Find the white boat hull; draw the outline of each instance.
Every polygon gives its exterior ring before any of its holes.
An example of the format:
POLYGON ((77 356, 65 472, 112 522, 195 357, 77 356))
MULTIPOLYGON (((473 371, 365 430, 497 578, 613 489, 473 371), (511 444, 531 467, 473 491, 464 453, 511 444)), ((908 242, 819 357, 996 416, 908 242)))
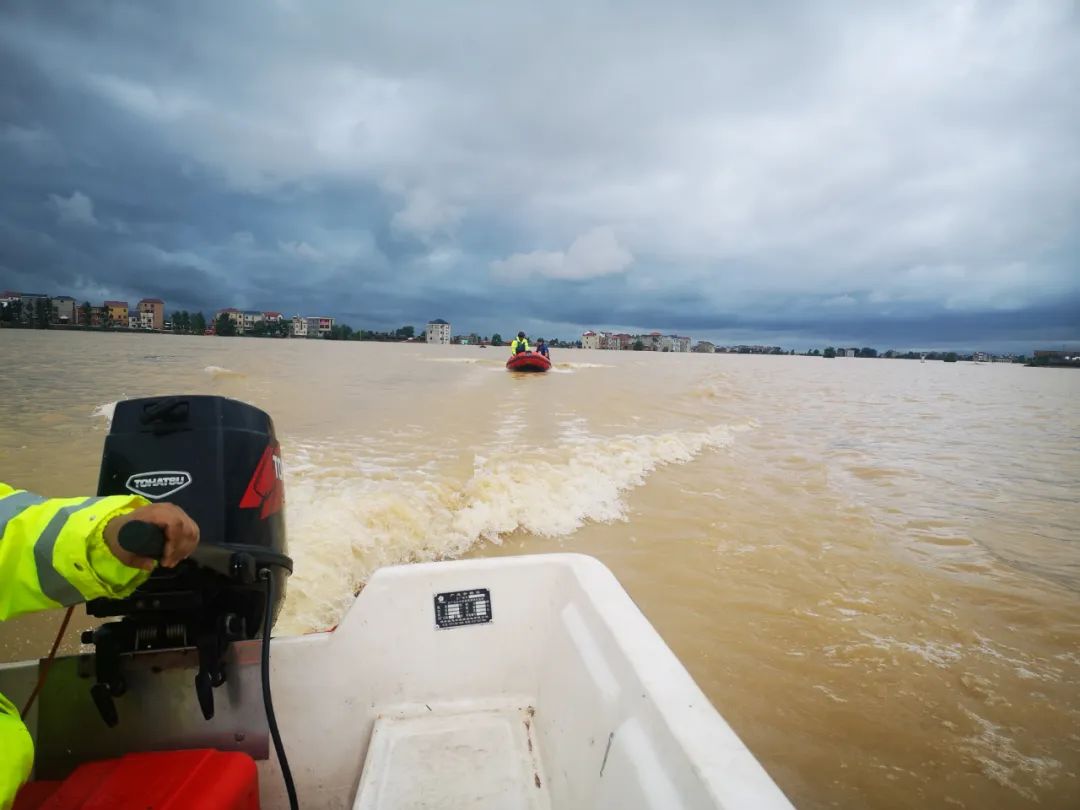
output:
MULTIPOLYGON (((373 576, 335 631, 272 641, 272 680, 277 716, 303 808, 413 808, 670 810, 718 808, 775 809, 792 807, 609 572, 593 558, 563 554, 422 564, 382 569, 373 576), (469 625, 441 628, 435 623, 438 595, 484 589, 491 595, 477 603, 469 625)), ((212 722, 203 721, 187 688, 190 672, 139 675, 140 661, 131 661, 131 691, 119 701, 122 728, 129 724, 127 750, 198 744, 200 734, 219 744, 244 737, 241 748, 255 741, 232 729, 252 726, 251 713, 257 706, 257 672, 248 645, 239 645, 230 683, 218 690, 220 710, 212 722)), ((278 765, 272 753, 259 764, 263 808, 287 807, 278 765)), ((64 730, 56 720, 43 720, 38 743, 55 749, 64 730)), ((73 735, 87 735, 84 708, 65 706, 73 735)))

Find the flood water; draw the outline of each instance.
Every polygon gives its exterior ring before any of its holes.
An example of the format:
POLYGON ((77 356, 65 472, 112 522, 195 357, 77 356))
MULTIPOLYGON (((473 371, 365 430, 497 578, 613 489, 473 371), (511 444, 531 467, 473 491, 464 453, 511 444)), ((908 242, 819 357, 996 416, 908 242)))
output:
MULTIPOLYGON (((287 527, 296 569, 277 633, 297 633, 334 625, 374 568, 412 560, 567 551, 595 555, 611 568, 717 707, 792 800, 801 808, 855 807, 1066 808, 1080 804, 1080 375, 1070 370, 879 360, 555 351, 552 374, 514 375, 503 371, 504 349, 0 330, 2 414, 0 421, 0 480, 49 495, 93 494, 111 405, 121 398, 172 393, 215 393, 248 401, 272 413, 287 463, 287 527)), ((0 661, 45 654, 60 617, 51 613, 0 624, 0 661)))

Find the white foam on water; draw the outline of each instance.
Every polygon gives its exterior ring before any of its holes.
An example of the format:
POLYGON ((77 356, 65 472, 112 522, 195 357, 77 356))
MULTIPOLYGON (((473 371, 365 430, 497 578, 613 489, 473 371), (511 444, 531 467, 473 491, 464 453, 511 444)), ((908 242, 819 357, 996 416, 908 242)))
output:
MULTIPOLYGON (((1038 680, 1050 683, 1060 682, 1065 676, 1066 670, 1046 658, 1030 655, 1018 649, 992 640, 975 631, 975 637, 978 641, 977 652, 994 659, 1010 667, 1021 677, 1028 680, 1038 680)), ((1055 660, 1067 660, 1058 655, 1055 660)))
POLYGON ((586 523, 616 521, 626 518, 625 492, 644 483, 651 472, 664 465, 686 463, 706 450, 728 446, 733 432, 724 425, 705 430, 581 439, 552 448, 506 446, 498 440, 474 456, 471 473, 449 473, 423 459, 398 453, 396 469, 382 463, 373 468, 371 448, 306 444, 287 452, 287 514, 291 550, 296 565, 277 631, 290 635, 335 626, 371 572, 384 565, 457 557, 482 540, 498 543, 517 530, 545 536, 567 536, 586 523))
POLYGON ((561 362, 556 364, 559 368, 566 369, 587 369, 610 368, 614 368, 614 365, 586 362, 561 362))
POLYGON ((119 400, 99 404, 91 414, 91 418, 104 418, 107 427, 110 427, 114 416, 115 409, 119 400))
POLYGON ((912 641, 898 639, 891 636, 883 636, 864 630, 859 633, 863 638, 870 640, 868 645, 879 650, 894 652, 900 651, 921 659, 927 663, 939 668, 947 669, 963 656, 963 645, 957 642, 949 643, 926 639, 917 639, 912 641))
POLYGON ((975 760, 984 774, 993 781, 1016 792, 1030 801, 1037 802, 1038 798, 1032 787, 1044 787, 1048 785, 1055 773, 1061 769, 1063 763, 1051 757, 1026 754, 1019 750, 1014 739, 1008 735, 1007 730, 961 705, 961 710, 973 723, 973 733, 965 737, 959 748, 975 760))
POLYGON ((502 445, 506 445, 515 444, 519 436, 523 433, 526 423, 526 419, 517 409, 506 412, 502 417, 496 429, 497 442, 502 445))
POLYGON ((824 685, 819 684, 813 686, 814 689, 823 693, 827 698, 835 703, 847 703, 848 699, 840 696, 824 685))
POLYGON ((588 422, 585 417, 573 415, 567 415, 562 417, 559 426, 559 438, 561 443, 579 444, 588 442, 590 437, 588 431, 588 422))
POLYGON ((243 373, 216 365, 209 365, 203 369, 205 373, 215 379, 224 378, 242 378, 248 376, 243 373))

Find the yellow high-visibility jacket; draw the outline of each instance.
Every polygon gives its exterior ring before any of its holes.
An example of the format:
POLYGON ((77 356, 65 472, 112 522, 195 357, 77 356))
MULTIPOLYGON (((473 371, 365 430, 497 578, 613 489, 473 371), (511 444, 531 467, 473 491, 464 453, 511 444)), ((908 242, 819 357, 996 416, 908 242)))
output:
POLYGON ((517 353, 518 346, 521 345, 523 351, 530 351, 530 347, 527 338, 519 338, 515 337, 510 345, 510 350, 512 355, 517 353))
MULTIPOLYGON (((100 597, 121 598, 128 595, 147 578, 148 572, 123 565, 110 551, 103 537, 104 526, 113 518, 146 504, 146 500, 137 496, 116 496, 87 498, 49 499, 0 483, 0 620, 29 612, 65 606, 100 597)), ((19 787, 30 775, 33 757, 32 741, 13 704, 0 694, 0 810, 9 808, 19 787)))

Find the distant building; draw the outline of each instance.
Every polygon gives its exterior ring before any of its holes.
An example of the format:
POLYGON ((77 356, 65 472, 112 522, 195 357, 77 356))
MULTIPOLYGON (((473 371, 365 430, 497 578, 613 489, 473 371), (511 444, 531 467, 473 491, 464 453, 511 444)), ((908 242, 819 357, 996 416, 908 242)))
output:
POLYGON ((0 320, 7 321, 14 321, 14 307, 19 306, 20 299, 17 293, 5 291, 0 294, 0 320))
POLYGON ((451 341, 451 325, 446 321, 442 319, 435 319, 427 324, 426 333, 426 342, 430 344, 439 344, 448 345, 451 341))
POLYGON ((244 324, 243 313, 239 310, 233 307, 229 307, 217 311, 214 315, 214 325, 222 316, 226 316, 229 320, 238 334, 244 331, 244 324))
POLYGON ((97 328, 101 327, 104 323, 106 315, 104 307, 97 307, 91 306, 89 309, 89 320, 86 319, 86 313, 82 307, 77 308, 77 324, 84 326, 88 326, 97 328))
POLYGON ((130 312, 128 318, 128 323, 127 325, 129 329, 140 329, 140 313, 130 312))
POLYGON ((313 337, 324 338, 332 330, 335 320, 331 317, 316 316, 306 318, 307 324, 307 337, 313 337))
POLYGON ((842 348, 837 350, 837 357, 857 357, 858 350, 854 348, 842 348))
POLYGON ((1041 365, 1076 367, 1080 367, 1080 350, 1054 350, 1041 349, 1033 351, 1035 365, 1041 365))
POLYGON ((128 303, 123 301, 105 301, 103 305, 105 318, 109 325, 121 326, 126 327, 129 323, 129 312, 128 303))
MULTIPOLYGON (((50 322, 54 321, 50 297, 43 294, 8 291, 0 294, 0 307, 16 307, 19 311, 18 321, 25 324, 32 324, 39 322, 39 316, 43 316, 50 322), (44 303, 44 311, 41 310, 44 303)), ((10 319, 15 319, 13 314, 10 319)))
POLYGON ((679 336, 675 336, 673 342, 673 351, 685 353, 690 351, 691 340, 689 337, 679 336))
POLYGON ((4 320, 14 320, 14 314, 8 314, 8 309, 12 313, 14 313, 15 309, 20 306, 20 299, 14 298, 0 297, 0 311, 6 312, 4 320))
POLYGON ((308 335, 308 324, 307 319, 297 314, 292 319, 292 335, 295 337, 299 337, 306 338, 308 335))
POLYGON ((625 333, 619 333, 601 332, 597 333, 587 332, 583 337, 583 347, 588 348, 584 339, 586 335, 595 335, 595 339, 589 342, 596 344, 596 348, 616 351, 632 349, 634 337, 625 333))
POLYGON ((264 314, 260 311, 243 311, 241 314, 244 333, 250 332, 254 329, 255 325, 264 322, 264 314))
POLYGON ((271 311, 263 313, 263 318, 265 322, 275 324, 280 323, 283 319, 281 312, 275 312, 271 311))
POLYGON ((142 318, 142 313, 148 313, 150 317, 149 321, 150 325, 141 327, 155 330, 164 330, 164 315, 165 305, 162 299, 154 298, 145 298, 140 301, 138 306, 140 314, 140 323, 145 324, 146 320, 142 318))
POLYGON ((582 334, 582 347, 585 349, 599 349, 600 347, 601 336, 597 333, 593 331, 587 331, 582 334))
POLYGON ((75 309, 76 303, 75 299, 69 296, 58 296, 51 299, 51 306, 53 322, 58 324, 65 325, 75 323, 75 309))
POLYGON ((49 296, 41 293, 22 293, 17 294, 22 303, 22 321, 25 323, 38 322, 39 309, 43 303, 49 306, 50 313, 51 307, 49 296))
POLYGON ((693 347, 692 351, 698 353, 715 353, 716 348, 714 344, 708 341, 701 341, 693 347))
MULTIPOLYGON (((159 328, 155 324, 155 320, 153 311, 147 310, 140 310, 139 314, 139 321, 138 328, 145 330, 153 330, 159 328)), ((163 328, 163 322, 160 328, 163 328)))

